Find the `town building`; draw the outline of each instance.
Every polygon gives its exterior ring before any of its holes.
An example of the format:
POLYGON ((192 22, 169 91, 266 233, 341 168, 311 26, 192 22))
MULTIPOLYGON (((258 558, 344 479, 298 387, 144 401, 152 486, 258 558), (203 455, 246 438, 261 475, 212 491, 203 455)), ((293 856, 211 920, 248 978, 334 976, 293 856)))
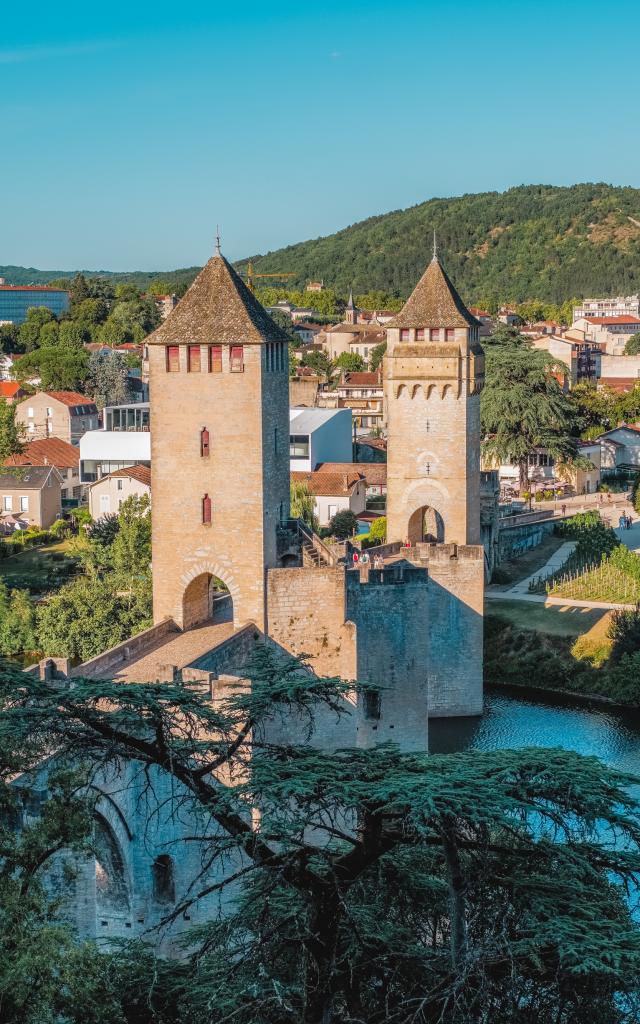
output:
POLYGON ((573 325, 573 330, 584 330, 585 341, 594 343, 603 344, 606 352, 611 355, 623 355, 627 340, 634 334, 640 333, 640 318, 632 315, 622 315, 618 316, 589 316, 576 320, 573 325))
POLYGON ((4 400, 7 404, 14 404, 28 395, 28 391, 23 388, 20 382, 9 380, 0 380, 0 399, 4 400))
POLYGON ((178 297, 174 294, 169 294, 165 295, 154 295, 152 296, 155 303, 161 314, 162 320, 166 319, 179 302, 178 297))
POLYGON ((44 307, 48 309, 57 317, 69 310, 70 304, 70 293, 65 290, 41 286, 16 286, 0 284, 0 323, 10 323, 21 324, 26 321, 28 310, 35 307, 44 307))
POLYGON ((151 491, 151 471, 149 466, 141 465, 134 465, 128 468, 117 470, 104 476, 89 486, 89 508, 92 518, 96 520, 107 515, 117 514, 123 502, 132 496, 141 497, 146 496, 150 497, 151 491))
POLYGON ((80 453, 78 447, 56 437, 52 437, 28 442, 20 454, 10 456, 4 465, 13 466, 55 466, 61 478, 61 501, 63 509, 76 506, 84 500, 86 489, 82 484, 80 478, 80 453))
POLYGON ((320 281, 312 281, 308 282, 306 286, 306 290, 312 292, 322 292, 324 289, 324 283, 321 279, 320 281))
POLYGON ((343 371, 334 390, 321 393, 318 398, 318 404, 325 407, 347 408, 351 410, 355 435, 365 435, 382 429, 384 422, 384 394, 382 370, 375 371, 343 371))
POLYGON ((637 472, 640 467, 640 428, 627 424, 623 424, 603 433, 597 438, 601 446, 601 464, 603 478, 613 473, 622 472, 637 472))
POLYGON ((366 479, 357 470, 333 471, 321 466, 319 470, 312 472, 292 471, 291 476, 292 481, 304 484, 314 499, 314 507, 320 527, 327 527, 334 515, 341 511, 351 511, 356 516, 366 510, 366 479))
POLYGON ((0 381, 13 381, 13 366, 15 362, 19 357, 17 354, 11 353, 0 353, 0 381))
POLYGON ((324 333, 324 344, 327 354, 331 360, 335 360, 344 353, 349 353, 361 356, 365 363, 369 362, 374 349, 386 340, 385 328, 358 323, 341 323, 327 328, 324 333))
POLYGON ((602 354, 599 361, 598 387, 607 387, 622 393, 628 392, 640 385, 640 355, 612 355, 602 354))
POLYGON ((491 335, 494 330, 494 319, 491 314, 487 311, 478 307, 470 306, 469 311, 480 324, 480 329, 479 333, 480 337, 486 337, 491 335))
POLYGON ((16 421, 24 425, 29 440, 52 437, 57 437, 77 446, 84 433, 98 428, 99 423, 97 406, 93 400, 77 392, 69 391, 40 391, 16 404, 16 421))
POLYGON ((84 434, 80 441, 80 477, 83 484, 92 483, 113 472, 136 465, 150 466, 151 454, 150 421, 150 407, 148 402, 105 407, 102 416, 103 421, 100 429, 92 430, 84 434))
POLYGON ((61 515, 61 476, 54 466, 32 466, 13 473, 8 467, 0 468, 0 531, 6 534, 18 529, 26 529, 31 526, 47 529, 61 515))
POLYGON ((289 447, 291 471, 312 472, 320 462, 331 462, 352 461, 352 415, 349 410, 339 409, 304 408, 291 408, 289 412, 289 447))
POLYGON ((585 299, 573 309, 573 319, 574 323, 586 317, 616 317, 627 316, 640 317, 640 294, 625 296, 618 296, 614 298, 594 299, 585 299))

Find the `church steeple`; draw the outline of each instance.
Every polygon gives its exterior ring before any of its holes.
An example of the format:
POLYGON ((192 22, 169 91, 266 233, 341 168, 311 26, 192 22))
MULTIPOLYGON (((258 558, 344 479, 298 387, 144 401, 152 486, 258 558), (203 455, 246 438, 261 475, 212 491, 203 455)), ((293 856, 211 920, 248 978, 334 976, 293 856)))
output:
POLYGON ((350 288, 349 298, 347 303, 345 315, 346 322, 350 324, 355 324, 357 319, 357 309, 354 302, 352 288, 350 288))

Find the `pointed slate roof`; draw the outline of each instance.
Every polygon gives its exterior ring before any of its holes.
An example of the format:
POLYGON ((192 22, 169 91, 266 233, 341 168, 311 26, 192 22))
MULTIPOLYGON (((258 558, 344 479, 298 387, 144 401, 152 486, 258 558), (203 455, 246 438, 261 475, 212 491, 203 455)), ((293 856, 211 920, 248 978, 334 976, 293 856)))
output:
POLYGON ((161 325, 147 339, 147 344, 160 345, 223 343, 233 343, 288 342, 288 336, 278 327, 232 267, 222 255, 216 254, 210 259, 181 300, 161 325))
POLYGON ((352 288, 350 289, 349 298, 347 304, 347 309, 355 309, 355 307, 353 297, 353 293, 352 288))
POLYGON ((447 328, 479 326, 479 322, 475 319, 466 307, 441 265, 437 256, 434 256, 416 287, 400 312, 386 324, 387 328, 408 328, 443 327, 447 328))

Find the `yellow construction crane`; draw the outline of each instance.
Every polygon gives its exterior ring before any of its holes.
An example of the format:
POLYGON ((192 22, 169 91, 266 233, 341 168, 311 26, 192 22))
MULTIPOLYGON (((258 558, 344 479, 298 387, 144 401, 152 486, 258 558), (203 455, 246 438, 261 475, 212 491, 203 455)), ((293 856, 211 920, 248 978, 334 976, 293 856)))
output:
POLYGON ((270 278, 285 279, 298 276, 294 272, 282 273, 254 273, 253 269, 253 265, 251 261, 248 262, 246 275, 240 275, 245 277, 248 288, 253 294, 255 291, 254 281, 259 278, 270 278))

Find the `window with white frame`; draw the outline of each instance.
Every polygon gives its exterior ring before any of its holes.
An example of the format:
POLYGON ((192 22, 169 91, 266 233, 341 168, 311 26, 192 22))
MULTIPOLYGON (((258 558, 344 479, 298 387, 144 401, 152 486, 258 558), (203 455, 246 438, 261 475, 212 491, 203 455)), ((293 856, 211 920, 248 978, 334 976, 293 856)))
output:
POLYGON ((29 501, 28 496, 20 496, 20 512, 27 512, 29 508, 29 501))
POLYGON ((3 510, 6 512, 11 512, 13 507, 12 496, 10 495, 3 495, 3 510))

